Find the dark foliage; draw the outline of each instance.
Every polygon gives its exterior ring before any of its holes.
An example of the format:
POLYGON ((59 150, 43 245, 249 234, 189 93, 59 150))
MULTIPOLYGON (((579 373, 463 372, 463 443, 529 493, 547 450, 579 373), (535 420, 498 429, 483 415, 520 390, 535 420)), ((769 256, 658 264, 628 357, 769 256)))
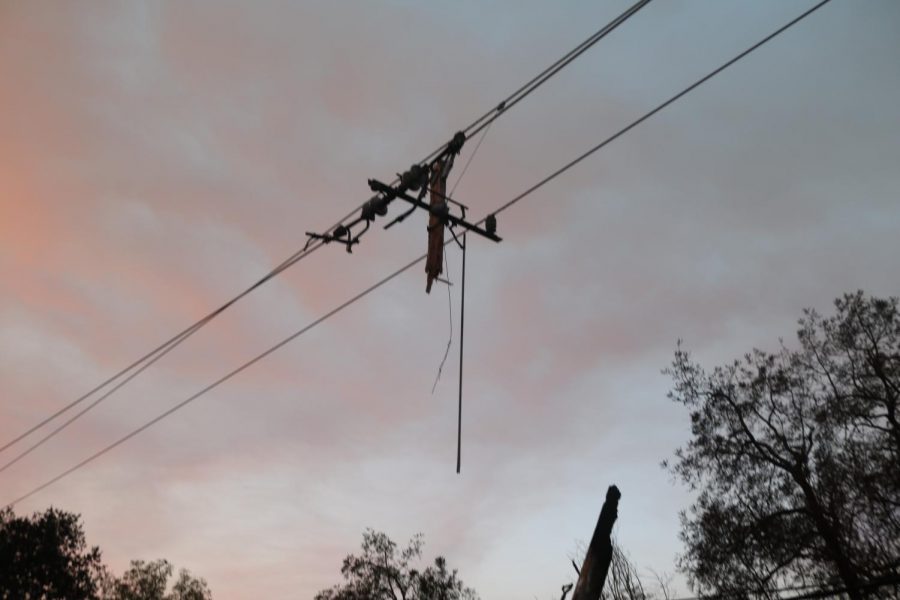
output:
POLYGON ((78 516, 52 508, 42 513, 36 513, 29 517, 16 517, 9 508, 0 511, 0 597, 7 599, 31 598, 35 599, 94 600, 98 597, 98 579, 102 571, 99 549, 87 547, 78 516))
POLYGON ((166 592, 174 568, 166 561, 132 561, 130 568, 119 578, 110 575, 101 562, 101 553, 97 547, 88 548, 78 515, 52 508, 28 517, 18 517, 8 508, 0 511, 0 600, 17 600, 28 598, 35 600, 211 600, 212 596, 204 580, 193 577, 187 570, 181 570, 170 591, 166 592))
POLYGON ((175 568, 167 561, 165 559, 147 562, 138 560, 132 561, 130 567, 121 578, 108 578, 103 585, 103 600, 212 600, 212 595, 204 580, 194 577, 186 570, 180 570, 170 592, 165 592, 175 568))
POLYGON ((455 570, 449 570, 443 557, 436 558, 434 564, 420 571, 410 565, 412 560, 421 558, 423 544, 421 535, 414 537, 405 549, 399 550, 396 544, 385 534, 368 529, 363 535, 362 555, 348 555, 344 560, 341 570, 345 582, 317 594, 314 600, 477 600, 477 596, 473 590, 464 587, 455 570))
POLYGON ((670 470, 699 493, 694 505, 682 515, 682 536, 687 548, 679 563, 699 591, 731 592, 739 596, 750 590, 773 595, 772 589, 785 585, 834 584, 851 588, 850 598, 865 597, 858 587, 866 581, 897 574, 900 569, 900 322, 897 299, 869 298, 861 292, 836 300, 834 316, 826 318, 808 309, 800 321, 798 350, 783 346, 776 354, 755 350, 736 362, 705 371, 679 346, 670 370, 675 385, 670 397, 690 410, 692 437, 686 446, 678 450, 670 470))

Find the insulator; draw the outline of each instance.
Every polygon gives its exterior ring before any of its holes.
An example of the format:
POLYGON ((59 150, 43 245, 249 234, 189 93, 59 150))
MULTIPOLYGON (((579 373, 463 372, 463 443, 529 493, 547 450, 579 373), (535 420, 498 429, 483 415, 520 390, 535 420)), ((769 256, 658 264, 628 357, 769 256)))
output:
POLYGON ((419 189, 424 181, 425 171, 423 167, 418 164, 413 164, 407 172, 403 173, 401 177, 401 185, 409 189, 414 191, 419 189))
POLYGON ((460 131, 459 130, 448 144, 447 148, 447 152, 452 155, 456 155, 460 152, 462 147, 466 140, 466 136, 464 132, 460 131))
POLYGON ((373 221, 376 216, 383 216, 387 214, 387 203, 384 198, 376 196, 367 201, 363 206, 361 210, 361 218, 367 221, 373 221))
POLYGON ((485 228, 488 233, 492 235, 496 233, 497 225, 497 220, 495 214, 490 214, 486 217, 485 224, 485 228))

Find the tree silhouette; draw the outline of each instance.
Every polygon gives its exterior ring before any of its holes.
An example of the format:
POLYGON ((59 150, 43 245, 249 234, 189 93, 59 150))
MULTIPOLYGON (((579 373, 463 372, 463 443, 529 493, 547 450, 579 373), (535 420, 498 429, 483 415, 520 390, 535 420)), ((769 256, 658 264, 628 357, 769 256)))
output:
POLYGON ((101 562, 100 548, 87 546, 79 515, 52 508, 28 517, 17 517, 10 508, 0 510, 0 600, 18 600, 26 598, 45 600, 211 600, 212 596, 204 580, 193 577, 188 571, 182 569, 169 592, 165 592, 174 567, 167 561, 132 561, 131 566, 120 579, 112 576, 101 562))
POLYGON ((399 550, 396 543, 389 539, 386 534, 368 529, 363 533, 362 555, 349 555, 344 559, 341 571, 345 581, 341 584, 320 592, 315 596, 315 600, 477 600, 478 596, 469 588, 465 588, 455 570, 449 570, 444 557, 437 557, 432 565, 420 571, 411 566, 412 560, 421 558, 423 543, 421 534, 413 537, 405 549, 399 550))
POLYGON ((699 494, 690 509, 682 513, 682 538, 687 548, 678 563, 698 590, 741 594, 749 590, 765 594, 784 585, 841 585, 852 599, 866 596, 862 584, 900 572, 900 355, 900 322, 897 299, 873 299, 860 292, 835 300, 836 314, 826 319, 812 310, 804 311, 798 334, 799 348, 791 350, 784 345, 774 354, 755 349, 741 359, 706 372, 679 346, 669 373, 675 382, 670 397, 690 410, 692 438, 678 451, 670 470, 699 494))
POLYGON ((10 508, 0 509, 0 597, 7 599, 35 598, 78 600, 95 600, 98 596, 97 581, 102 572, 99 549, 87 547, 79 516, 52 508, 42 513, 36 513, 29 517, 16 517, 10 508))
POLYGON ((103 585, 102 600, 212 600, 212 595, 204 580, 194 577, 185 569, 180 570, 170 593, 166 592, 170 578, 175 568, 167 561, 162 559, 148 562, 138 560, 132 561, 130 567, 121 578, 108 577, 103 585))

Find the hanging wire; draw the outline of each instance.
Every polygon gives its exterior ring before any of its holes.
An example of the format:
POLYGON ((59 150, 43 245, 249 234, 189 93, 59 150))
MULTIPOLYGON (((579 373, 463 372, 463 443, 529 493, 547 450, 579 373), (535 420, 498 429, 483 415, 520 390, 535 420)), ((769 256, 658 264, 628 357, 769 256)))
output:
POLYGON ((454 193, 465 175, 474 158, 482 144, 493 122, 493 120, 482 132, 476 145, 469 157, 452 188, 448 196, 452 198, 454 197, 454 193))
POLYGON ((449 334, 443 357, 441 361, 432 387, 431 393, 433 396, 442 373, 443 368, 447 359, 452 345, 453 335, 453 316, 452 297, 449 273, 449 265, 447 256, 448 252, 444 252, 445 275, 448 282, 447 286, 448 308, 449 334))
POLYGON ((460 333, 459 368, 458 397, 457 459, 456 466, 456 473, 459 474, 461 467, 461 438, 462 416, 463 373, 464 339, 465 296, 466 267, 467 237, 464 231, 462 238, 461 296, 460 333))
MULTIPOLYGON (((443 357, 440 363, 431 392, 433 395, 442 373, 443 368, 449 355, 453 340, 452 295, 449 283, 449 266, 446 252, 444 253, 445 269, 447 274, 448 286, 447 284, 448 301, 449 336, 443 357)), ((455 191, 462 180, 484 140, 492 124, 491 122, 482 132, 476 145, 469 157, 452 188, 448 196, 453 199, 455 191)))

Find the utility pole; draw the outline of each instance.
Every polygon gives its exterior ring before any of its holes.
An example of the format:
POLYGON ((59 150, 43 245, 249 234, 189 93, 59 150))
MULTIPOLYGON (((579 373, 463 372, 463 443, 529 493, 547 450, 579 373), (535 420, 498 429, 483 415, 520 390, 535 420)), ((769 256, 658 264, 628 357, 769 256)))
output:
POLYGON ((591 541, 584 559, 571 600, 599 600, 601 595, 612 557, 612 545, 611 536, 612 528, 617 517, 617 508, 621 494, 616 486, 612 485, 608 489, 591 541))

